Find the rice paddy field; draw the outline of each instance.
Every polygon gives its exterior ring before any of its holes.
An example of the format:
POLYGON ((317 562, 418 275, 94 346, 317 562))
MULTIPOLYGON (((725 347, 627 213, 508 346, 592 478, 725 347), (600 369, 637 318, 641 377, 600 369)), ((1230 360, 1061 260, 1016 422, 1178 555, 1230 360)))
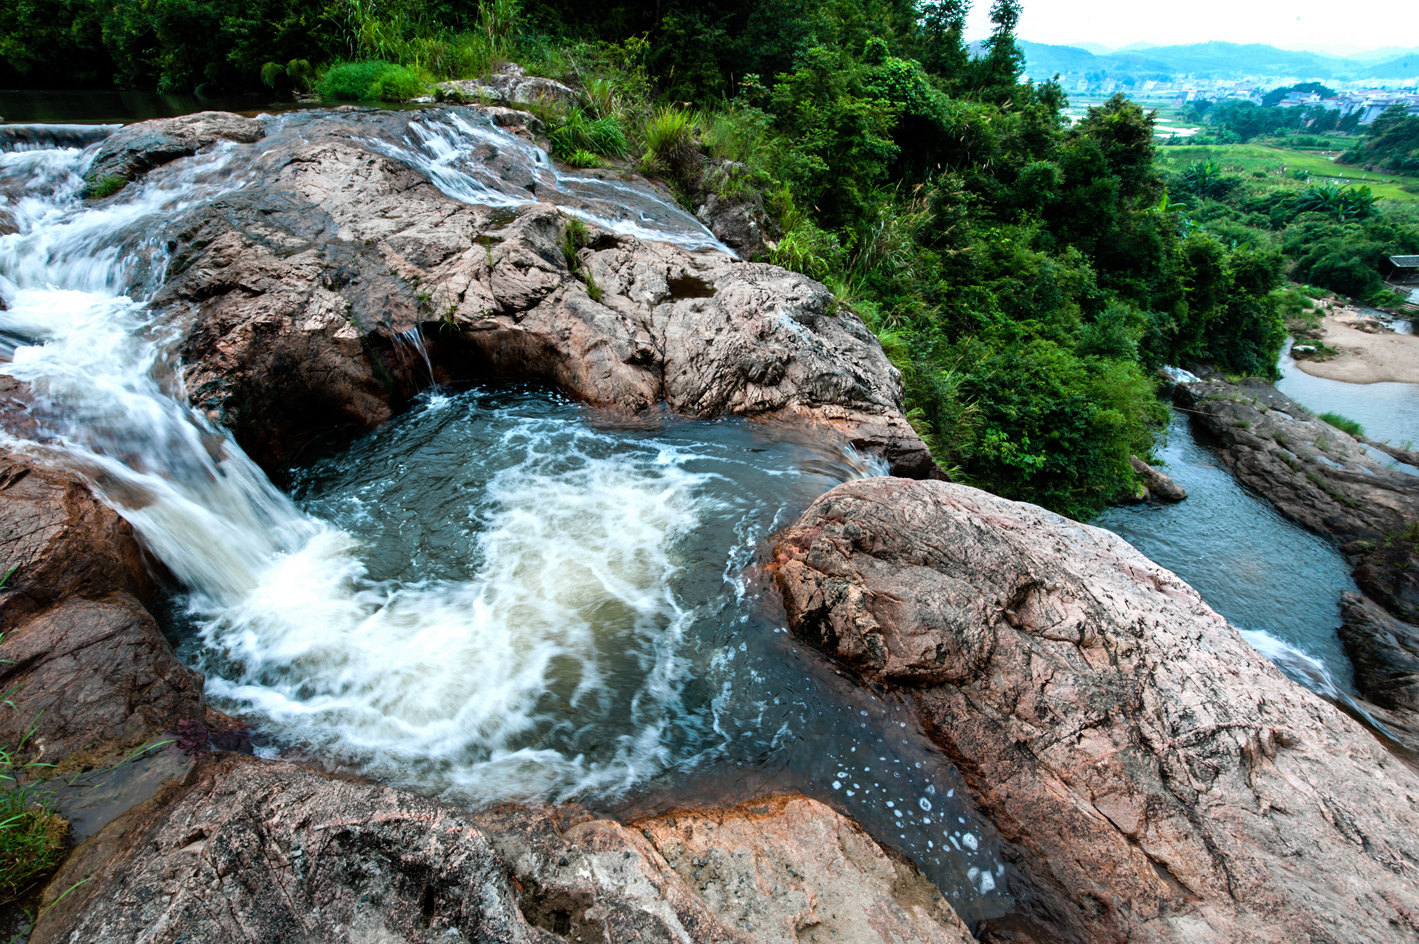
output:
POLYGON ((1342 151, 1304 150, 1270 144, 1253 143, 1226 145, 1180 145, 1158 147, 1158 165, 1166 172, 1177 173, 1193 161, 1214 161, 1225 173, 1275 181, 1278 186, 1303 187, 1307 180, 1294 177, 1296 171, 1309 172, 1310 183, 1367 186, 1380 199, 1409 204, 1419 204, 1419 178, 1390 174, 1378 174, 1355 167, 1338 164, 1332 159, 1342 151))

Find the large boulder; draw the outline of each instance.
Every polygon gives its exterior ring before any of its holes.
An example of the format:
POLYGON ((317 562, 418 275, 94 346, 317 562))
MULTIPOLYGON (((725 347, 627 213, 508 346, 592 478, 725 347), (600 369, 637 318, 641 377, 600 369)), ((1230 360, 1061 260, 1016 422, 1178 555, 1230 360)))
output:
POLYGON ((893 944, 923 941, 964 944, 972 938, 931 886, 833 811, 805 798, 783 798, 740 810, 673 815, 628 827, 576 809, 502 809, 476 815, 390 788, 335 780, 296 766, 216 754, 200 762, 185 781, 112 823, 75 853, 49 885, 32 944, 151 941, 217 944, 240 941, 478 942, 792 942, 831 939, 838 928, 853 935, 838 939, 893 944))
POLYGON ((548 78, 527 75, 523 68, 514 64, 506 64, 496 73, 476 79, 447 81, 439 83, 436 89, 437 98, 441 101, 507 106, 512 105, 535 106, 547 109, 565 110, 577 104, 580 94, 564 84, 548 78))
MULTIPOLYGON (((588 225, 569 232, 568 216, 550 203, 495 208, 459 202, 438 189, 419 169, 380 153, 373 140, 401 135, 408 116, 347 113, 323 114, 269 138, 250 154, 252 183, 192 213, 176 235, 169 283, 154 301, 183 333, 182 351, 192 400, 227 427, 260 463, 279 463, 317 432, 337 424, 372 425, 388 417, 406 396, 431 382, 510 379, 544 382, 593 404, 635 411, 665 406, 687 415, 779 417, 831 427, 860 448, 885 455, 899 474, 925 476, 935 469, 928 452, 901 412, 902 381, 870 331, 814 280, 775 267, 743 263, 715 251, 692 251, 588 225)), ((536 191, 536 175, 491 145, 481 159, 511 193, 536 191)))
POLYGON ((131 182, 156 167, 192 154, 218 141, 249 143, 260 139, 264 133, 263 124, 253 119, 225 112, 202 112, 174 118, 153 120, 130 125, 107 137, 100 146, 85 176, 92 186, 99 186, 110 180, 122 183, 131 182))
POLYGON ((181 664, 144 606, 155 596, 155 586, 131 527, 92 494, 85 483, 73 475, 45 467, 28 456, 0 450, 0 576, 9 575, 0 594, 0 688, 7 692, 0 713, 0 746, 20 749, 23 760, 76 764, 120 756, 180 722, 201 718, 203 713, 203 677, 181 664))
POLYGON ((5 710, 0 712, 0 744, 17 747, 24 741, 24 759, 44 763, 91 764, 138 747, 183 721, 202 718, 204 677, 180 663, 147 610, 133 597, 119 593, 97 600, 73 597, 9 628, 0 644, 0 684, 7 692, 5 710))
POLYGON ((847 483, 825 494, 778 540, 774 568, 794 631, 866 676, 908 692, 930 734, 965 775, 977 802, 1010 845, 1023 912, 982 930, 986 939, 1018 941, 1158 942, 1419 941, 1419 776, 1346 715, 1285 678, 1187 585, 1110 533, 963 486, 880 478, 847 483))

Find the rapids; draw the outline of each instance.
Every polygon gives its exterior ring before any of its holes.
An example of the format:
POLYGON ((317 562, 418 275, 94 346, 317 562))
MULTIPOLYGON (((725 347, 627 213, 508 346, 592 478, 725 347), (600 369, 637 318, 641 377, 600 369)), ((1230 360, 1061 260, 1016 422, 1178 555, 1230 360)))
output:
MULTIPOLYGON (((187 214, 260 176, 262 156, 298 141, 313 112, 264 119, 269 134, 256 145, 219 144, 90 205, 78 198, 93 147, 0 153, 0 208, 16 231, 0 238, 0 371, 31 385, 34 433, 4 443, 80 472, 132 525, 177 582, 164 616, 183 656, 208 673, 208 693, 270 739, 266 750, 477 806, 532 798, 577 799, 599 810, 662 808, 693 796, 732 802, 764 789, 796 789, 834 803, 918 863, 966 917, 1005 910, 1010 886, 993 831, 977 816, 956 775, 898 700, 868 691, 789 637, 760 568, 766 539, 837 481, 882 471, 841 446, 746 422, 618 422, 538 389, 427 390, 408 412, 356 441, 327 441, 274 484, 225 432, 187 406, 176 348, 179 332, 146 302, 164 281, 168 240, 187 214)), ((646 189, 557 171, 536 147, 454 108, 422 115, 350 112, 351 127, 384 153, 422 172, 448 195, 508 208, 543 199, 610 229, 694 248, 723 248, 692 216, 646 189)), ((408 357, 429 359, 417 331, 401 339, 408 357)))

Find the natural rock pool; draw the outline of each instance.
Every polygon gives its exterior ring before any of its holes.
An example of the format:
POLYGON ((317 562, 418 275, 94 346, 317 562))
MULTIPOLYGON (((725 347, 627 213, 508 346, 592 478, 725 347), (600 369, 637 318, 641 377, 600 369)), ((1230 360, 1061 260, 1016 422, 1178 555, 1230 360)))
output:
MULTIPOLYGON (((535 799, 576 800, 600 810, 666 808, 687 798, 730 803, 765 790, 798 790, 834 803, 919 865, 965 917, 1009 910, 1009 879, 993 829, 978 816, 956 775, 897 696, 878 696, 790 637, 761 571, 764 541, 836 482, 881 471, 830 436, 745 421, 618 420, 536 387, 429 389, 378 431, 310 449, 276 487, 224 431, 187 406, 173 326, 146 302, 163 282, 172 236, 190 210, 245 186, 253 174, 224 143, 98 203, 79 197, 91 149, 36 150, 0 155, 0 175, 13 232, 0 238, 0 370, 30 385, 34 429, 9 445, 81 473, 132 523, 173 580, 168 627, 188 662, 206 671, 211 699, 266 735, 270 752, 476 806, 535 799)), ((514 207, 530 198, 499 196, 482 169, 486 160, 534 181, 567 211, 614 230, 697 248, 718 244, 694 219, 652 193, 559 175, 525 141, 456 115, 377 146, 463 199, 514 207)), ((265 148, 299 136, 308 114, 273 120, 265 148)), ((405 336, 408 357, 423 357, 418 332, 405 336)))

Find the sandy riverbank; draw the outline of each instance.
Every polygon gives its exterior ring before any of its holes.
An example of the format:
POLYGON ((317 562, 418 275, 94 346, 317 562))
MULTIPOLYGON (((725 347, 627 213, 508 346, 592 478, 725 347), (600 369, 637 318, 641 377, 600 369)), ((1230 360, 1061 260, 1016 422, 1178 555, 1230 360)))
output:
POLYGON ((1394 334, 1390 332, 1367 333, 1352 326, 1356 318, 1350 313, 1324 316, 1322 323, 1324 344, 1340 352, 1339 356, 1325 361, 1297 360, 1298 367, 1310 375, 1333 380, 1362 384, 1385 382, 1419 383, 1419 336, 1394 334))

